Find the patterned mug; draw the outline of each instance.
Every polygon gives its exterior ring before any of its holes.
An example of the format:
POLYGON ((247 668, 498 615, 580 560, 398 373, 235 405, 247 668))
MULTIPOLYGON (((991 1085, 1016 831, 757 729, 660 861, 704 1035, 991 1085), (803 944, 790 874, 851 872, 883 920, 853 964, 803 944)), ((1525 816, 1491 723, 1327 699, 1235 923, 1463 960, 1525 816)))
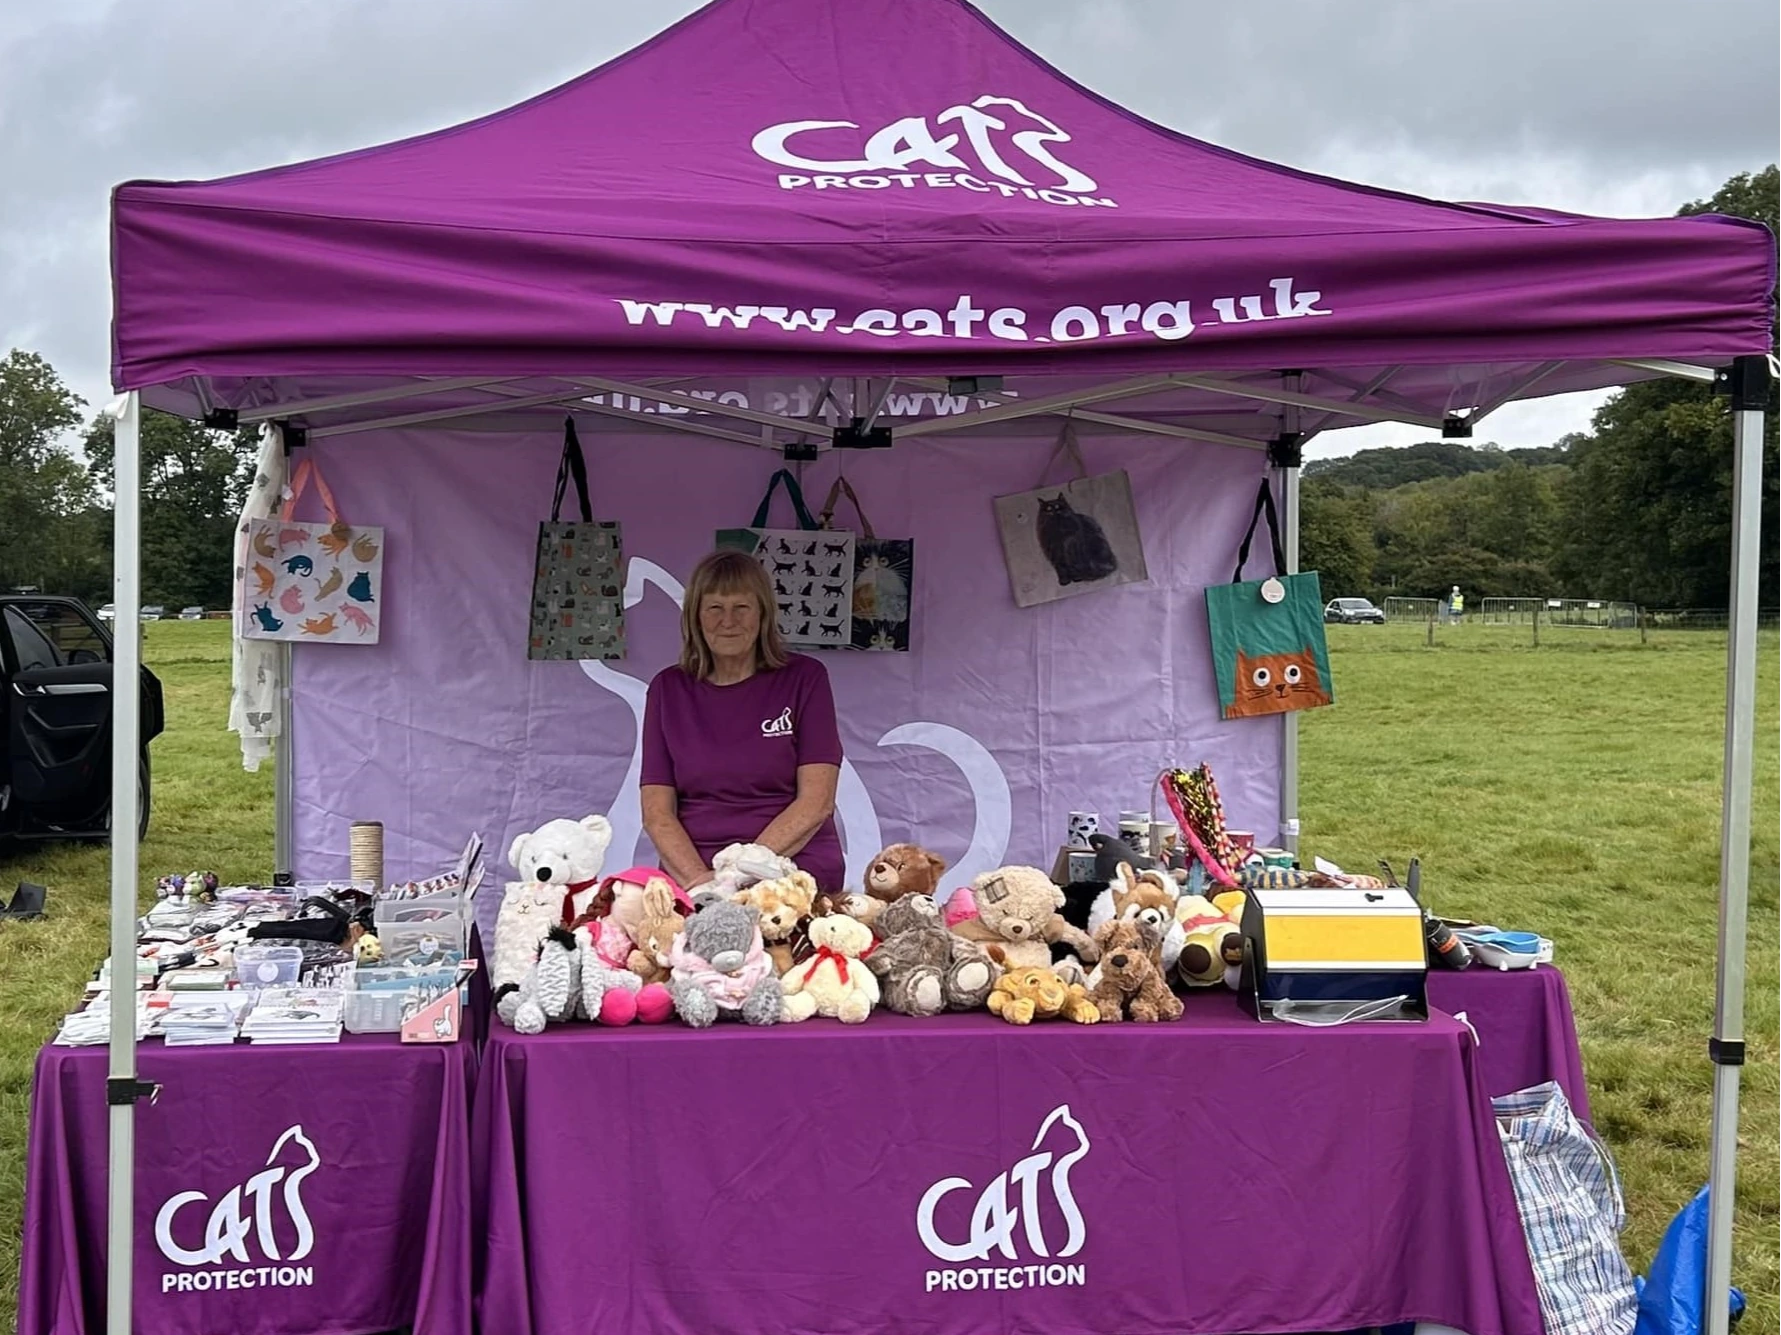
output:
POLYGON ((1090 839, 1099 832, 1099 814, 1091 811, 1071 811, 1068 817, 1068 831, 1067 846, 1073 848, 1086 848, 1090 846, 1090 839))

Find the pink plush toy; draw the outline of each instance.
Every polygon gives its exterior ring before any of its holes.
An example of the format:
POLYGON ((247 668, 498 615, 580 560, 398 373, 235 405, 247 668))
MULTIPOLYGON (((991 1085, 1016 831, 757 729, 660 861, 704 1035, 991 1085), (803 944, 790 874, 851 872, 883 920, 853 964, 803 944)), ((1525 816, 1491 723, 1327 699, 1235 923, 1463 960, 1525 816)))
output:
POLYGON ((605 984, 596 1012, 590 1017, 607 1026, 664 1022, 675 1011, 669 989, 658 983, 644 983, 628 965, 636 943, 634 935, 643 919, 643 890, 652 880, 664 883, 672 892, 679 907, 688 915, 694 910, 690 898, 664 871, 639 867, 605 878, 576 931, 587 949, 583 964, 584 979, 592 974, 605 984))

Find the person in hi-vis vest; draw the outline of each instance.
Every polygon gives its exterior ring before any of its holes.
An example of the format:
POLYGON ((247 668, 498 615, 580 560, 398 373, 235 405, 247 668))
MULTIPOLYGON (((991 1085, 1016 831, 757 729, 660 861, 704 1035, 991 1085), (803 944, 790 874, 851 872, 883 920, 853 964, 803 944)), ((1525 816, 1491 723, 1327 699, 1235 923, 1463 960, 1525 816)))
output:
POLYGON ((1462 620, 1464 608, 1464 598, 1458 585, 1452 587, 1448 602, 1450 619, 1456 624, 1462 620))

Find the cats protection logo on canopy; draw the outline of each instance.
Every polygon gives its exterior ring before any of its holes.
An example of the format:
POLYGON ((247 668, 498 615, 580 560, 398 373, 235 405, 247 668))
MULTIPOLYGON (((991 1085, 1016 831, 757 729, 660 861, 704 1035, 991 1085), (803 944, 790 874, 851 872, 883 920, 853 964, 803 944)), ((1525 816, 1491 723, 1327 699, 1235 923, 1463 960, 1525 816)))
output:
POLYGON ((969 103, 946 108, 933 117, 905 116, 870 132, 854 121, 798 120, 772 125, 753 136, 752 149, 761 159, 792 171, 777 176, 781 190, 856 191, 958 189, 994 198, 1023 198, 1062 207, 1118 207, 1113 199, 1099 195, 1097 181, 1054 151, 1054 146, 1071 143, 1071 136, 1052 120, 1012 98, 984 95, 969 103))
MULTIPOLYGON (((1086 1264, 1064 1264, 1081 1250, 1086 1240, 1086 1223, 1071 1188, 1070 1172, 1090 1151, 1088 1135, 1065 1104, 1053 1109, 1041 1123, 1029 1153, 980 1189, 964 1236, 949 1236, 938 1220, 947 1196, 976 1189, 968 1179, 950 1176, 932 1184, 921 1197, 915 1222, 925 1249, 947 1267, 926 1270, 925 1289, 929 1293, 1076 1286, 1086 1284, 1086 1264), (1055 1127, 1063 1127, 1063 1153, 1039 1149, 1055 1127), (1064 1229, 1061 1238, 1047 1228, 1046 1204, 1064 1229), (992 1252, 1015 1265, 971 1264, 991 1260, 992 1252)), ((962 1220, 964 1212, 956 1207, 950 1213, 962 1220)))

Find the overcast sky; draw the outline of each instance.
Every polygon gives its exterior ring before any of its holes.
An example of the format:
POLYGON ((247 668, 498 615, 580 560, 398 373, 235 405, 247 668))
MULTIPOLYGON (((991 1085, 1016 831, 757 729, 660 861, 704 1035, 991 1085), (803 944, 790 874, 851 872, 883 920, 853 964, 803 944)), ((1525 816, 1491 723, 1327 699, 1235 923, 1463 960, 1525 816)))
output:
MULTIPOLYGON (((1442 198, 1528 204, 1616 216, 1661 216, 1778 157, 1777 0, 1717 0, 1697 8, 1662 0, 979 0, 992 18, 1082 83, 1165 125, 1254 155, 1345 178, 1442 198)), ((599 64, 697 7, 681 0, 0 0, 0 345, 39 350, 95 408, 108 396, 107 194, 122 179, 210 177, 360 147, 451 124, 515 102, 599 64)), ((1572 395, 1501 409, 1486 435, 1505 445, 1541 445, 1586 424, 1601 395, 1572 395)), ((1385 426, 1333 433, 1311 449, 1324 454, 1424 438, 1422 429, 1385 426)))

